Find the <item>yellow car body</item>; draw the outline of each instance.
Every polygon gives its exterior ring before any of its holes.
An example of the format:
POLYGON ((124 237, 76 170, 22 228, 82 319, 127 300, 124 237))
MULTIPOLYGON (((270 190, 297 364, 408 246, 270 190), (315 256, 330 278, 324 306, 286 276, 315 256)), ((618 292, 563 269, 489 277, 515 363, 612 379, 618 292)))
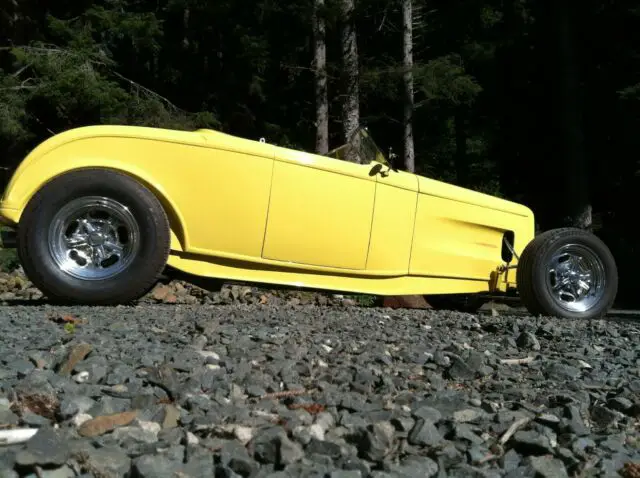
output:
POLYGON ((510 260, 512 267, 534 236, 534 213, 523 205, 395 169, 382 160, 359 164, 208 130, 184 131, 128 126, 91 126, 66 131, 43 142, 21 162, 6 187, 0 203, 0 216, 5 225, 18 226, 23 212, 33 195, 52 179, 71 171, 97 167, 123 172, 146 186, 158 197, 168 216, 171 232, 171 248, 167 265, 190 274, 221 279, 381 295, 454 294, 500 291, 516 286, 516 274, 504 265, 510 260), (515 257, 505 248, 505 236, 514 247, 515 257))

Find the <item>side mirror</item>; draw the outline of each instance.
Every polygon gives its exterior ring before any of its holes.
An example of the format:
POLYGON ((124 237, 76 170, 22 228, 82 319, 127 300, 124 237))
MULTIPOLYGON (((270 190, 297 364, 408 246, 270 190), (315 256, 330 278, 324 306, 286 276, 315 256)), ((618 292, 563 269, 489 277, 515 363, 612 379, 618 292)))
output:
POLYGON ((383 177, 385 177, 389 175, 388 171, 384 171, 383 169, 383 165, 379 163, 376 163, 372 168, 369 173, 369 176, 376 176, 374 175, 379 174, 383 177))

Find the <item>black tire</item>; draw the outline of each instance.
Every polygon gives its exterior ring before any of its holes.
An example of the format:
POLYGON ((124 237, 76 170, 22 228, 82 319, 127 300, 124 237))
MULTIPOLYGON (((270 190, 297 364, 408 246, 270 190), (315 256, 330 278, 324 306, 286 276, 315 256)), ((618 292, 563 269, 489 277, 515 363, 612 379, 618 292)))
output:
POLYGON ((516 275, 518 290, 522 303, 531 314, 576 319, 590 319, 601 318, 608 312, 616 298, 618 287, 618 273, 615 260, 611 252, 604 242, 592 233, 576 228, 560 228, 547 231, 535 237, 525 248, 520 258, 516 275), (591 279, 599 281, 601 292, 591 298, 591 303, 584 303, 582 308, 577 307, 577 302, 563 299, 553 294, 552 287, 557 278, 549 272, 555 255, 573 250, 592 264, 591 279))
MULTIPOLYGON (((70 172, 55 178, 40 189, 29 202, 19 220, 17 252, 21 263, 27 276, 43 293, 49 300, 84 304, 105 305, 126 304, 143 296, 152 288, 166 265, 170 247, 170 232, 168 218, 161 204, 154 194, 136 180, 122 173, 106 169, 92 168, 70 172), (102 197, 115 202, 113 211, 117 212, 120 205, 125 205, 128 209, 119 209, 136 232, 136 240, 129 242, 129 246, 137 243, 137 248, 111 277, 87 279, 64 271, 56 260, 54 252, 67 252, 52 245, 63 242, 49 241, 49 234, 57 214, 77 200, 83 201, 90 197, 102 197)), ((88 240, 98 244, 105 239, 93 234, 85 234, 88 240)), ((105 243, 102 250, 114 251, 112 241, 105 243)))

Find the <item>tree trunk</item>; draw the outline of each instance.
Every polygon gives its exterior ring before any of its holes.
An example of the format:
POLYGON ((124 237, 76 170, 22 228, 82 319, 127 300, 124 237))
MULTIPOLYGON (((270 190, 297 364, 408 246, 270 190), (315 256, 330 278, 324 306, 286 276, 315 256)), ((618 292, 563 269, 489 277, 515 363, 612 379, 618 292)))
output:
POLYGON ((551 100, 558 106, 555 112, 557 136, 560 142, 558 163, 561 167, 548 177, 549 183, 559 185, 562 215, 558 221, 558 225, 570 226, 588 229, 592 228, 592 210, 589 198, 589 185, 585 151, 583 143, 582 120, 580 108, 581 103, 578 64, 576 25, 579 21, 574 13, 581 7, 575 0, 550 0, 551 18, 556 41, 556 68, 550 71, 556 75, 557 86, 551 100))
POLYGON ((188 51, 190 45, 188 33, 189 31, 190 15, 190 11, 189 7, 185 7, 183 13, 183 48, 188 51))
POLYGON ((464 187, 469 187, 470 183, 470 178, 469 161, 467 155, 467 132, 466 127, 467 113, 464 106, 459 106, 456 111, 454 120, 455 124, 455 141, 456 145, 455 154, 455 166, 458 185, 464 187))
POLYGON ((358 154, 360 147, 359 137, 353 136, 359 126, 359 85, 358 62, 358 54, 355 24, 353 19, 354 9, 354 0, 339 0, 342 22, 342 45, 343 77, 345 85, 345 99, 343 105, 343 129, 345 141, 350 142, 352 147, 347 149, 345 160, 353 162, 361 162, 358 154))
POLYGON ((405 169, 410 172, 415 172, 415 161, 414 142, 412 121, 414 106, 413 65, 413 37, 412 24, 413 20, 412 9, 412 0, 402 0, 403 20, 403 59, 404 73, 403 77, 404 89, 404 114, 403 118, 404 126, 404 161, 405 169))
POLYGON ((326 59, 325 21, 323 9, 325 4, 324 0, 314 0, 313 30, 314 34, 314 60, 315 82, 316 116, 316 152, 323 155, 327 153, 329 149, 328 128, 329 124, 326 59))

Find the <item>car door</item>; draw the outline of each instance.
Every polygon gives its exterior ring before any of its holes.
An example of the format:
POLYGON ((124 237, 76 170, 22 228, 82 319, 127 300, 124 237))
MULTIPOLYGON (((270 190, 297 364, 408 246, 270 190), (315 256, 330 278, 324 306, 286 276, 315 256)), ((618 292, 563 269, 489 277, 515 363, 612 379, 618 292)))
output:
POLYGON ((207 147, 192 149, 188 162, 193 175, 191 180, 183 184, 190 206, 183 213, 189 226, 190 252, 212 254, 223 257, 243 259, 261 259, 267 215, 273 165, 273 146, 224 134, 216 131, 201 130, 207 147))
POLYGON ((377 178, 371 174, 371 164, 363 165, 274 146, 275 157, 263 254, 265 259, 341 269, 363 270, 366 266, 373 214, 377 178))
POLYGON ((377 179, 377 183, 375 205, 367 264, 367 271, 388 275, 408 275, 412 246, 418 194, 418 179, 416 175, 407 172, 391 169, 389 166, 373 162, 372 171, 377 179))

